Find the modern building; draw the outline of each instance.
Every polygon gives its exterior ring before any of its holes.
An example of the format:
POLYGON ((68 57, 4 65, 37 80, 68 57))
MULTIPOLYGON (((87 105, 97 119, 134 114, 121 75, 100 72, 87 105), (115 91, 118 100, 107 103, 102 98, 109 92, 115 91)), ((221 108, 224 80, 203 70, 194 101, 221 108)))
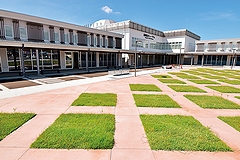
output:
POLYGON ((240 58, 239 54, 240 48, 240 38, 235 38, 234 39, 230 39, 210 40, 206 40, 196 41, 196 43, 195 52, 185 53, 189 56, 190 55, 194 55, 194 60, 195 58, 194 64, 201 65, 224 66, 240 66, 240 58))
MULTIPOLYGON (((164 32, 142 25, 129 20, 120 22, 115 22, 111 20, 99 20, 91 25, 89 27, 121 34, 125 35, 122 41, 122 49, 129 50, 129 54, 123 56, 129 56, 128 65, 132 66, 135 62, 133 53, 137 51, 137 58, 138 56, 137 65, 139 67, 170 64, 176 64, 183 63, 184 57, 184 52, 195 52, 195 41, 200 40, 200 36, 186 29, 178 30, 164 31, 164 32)), ((185 59, 186 62, 189 59, 185 59)))
MULTIPOLYGON (((240 57, 238 57, 240 49, 240 38, 231 39, 213 40, 206 40, 202 41, 198 35, 186 29, 178 30, 165 31, 161 31, 136 23, 129 20, 120 22, 115 22, 111 20, 98 20, 89 27, 112 32, 123 34, 124 36, 122 43, 122 49, 129 50, 129 54, 128 55, 129 59, 128 64, 133 66, 134 62, 134 55, 130 52, 136 52, 138 58, 137 62, 137 66, 140 67, 155 65, 177 64, 192 65, 201 65, 236 66, 240 66, 240 57)), ((127 57, 125 54, 122 55, 127 57)))
POLYGON ((42 71, 53 70, 66 70, 70 69, 83 70, 88 70, 94 68, 103 68, 121 66, 122 58, 122 41, 123 35, 121 34, 95 29, 67 23, 18 13, 2 10, 0 10, 0 72, 36 72, 41 73, 42 71))
POLYGON ((104 70, 115 68, 136 67, 140 68, 148 66, 158 66, 172 64, 179 65, 183 64, 190 65, 201 65, 240 66, 240 60, 239 54, 240 46, 240 39, 209 40, 201 41, 200 36, 186 29, 166 31, 160 31, 134 22, 129 20, 120 22, 115 22, 111 20, 100 20, 87 27, 24 14, 0 10, 0 73, 15 72, 23 74, 27 72, 35 72, 39 74, 49 71, 69 70, 82 71, 88 71, 93 69, 104 70))

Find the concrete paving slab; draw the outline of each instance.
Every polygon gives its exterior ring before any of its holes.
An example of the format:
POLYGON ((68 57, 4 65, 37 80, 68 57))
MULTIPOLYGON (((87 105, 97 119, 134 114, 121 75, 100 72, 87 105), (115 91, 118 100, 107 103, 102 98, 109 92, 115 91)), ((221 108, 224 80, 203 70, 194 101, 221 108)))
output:
POLYGON ((86 150, 80 149, 76 150, 58 149, 31 149, 27 151, 19 160, 61 160, 110 160, 111 150, 86 150))
POLYGON ((175 159, 182 160, 237 160, 239 159, 238 154, 239 156, 238 152, 237 154, 233 152, 199 152, 181 151, 153 151, 154 156, 156 160, 177 160, 175 159))
MULTIPOLYGON (((4 148, 0 147, 0 160, 18 160, 28 149, 29 151, 28 147, 26 148, 4 148)), ((33 157, 32 158, 33 160, 33 157)))
POLYGON ((115 143, 114 148, 124 148, 146 149, 150 149, 146 135, 142 126, 141 120, 140 120, 139 116, 116 116, 116 127, 114 139, 115 139, 115 143))
POLYGON ((124 149, 114 148, 112 152, 112 156, 111 159, 114 160, 155 160, 154 156, 151 150, 141 149, 124 149))

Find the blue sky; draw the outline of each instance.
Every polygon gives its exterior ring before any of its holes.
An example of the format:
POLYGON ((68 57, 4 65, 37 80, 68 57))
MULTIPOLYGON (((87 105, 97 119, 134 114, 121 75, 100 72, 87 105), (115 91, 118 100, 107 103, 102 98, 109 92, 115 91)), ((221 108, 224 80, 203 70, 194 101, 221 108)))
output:
POLYGON ((56 20, 82 25, 90 24, 101 19, 110 19, 116 21, 132 20, 133 21, 149 27, 157 29, 161 31, 183 29, 187 29, 201 36, 201 40, 234 38, 240 38, 240 0, 164 0, 121 0, 117 1, 109 0, 0 0, 0 9, 33 15, 56 20))

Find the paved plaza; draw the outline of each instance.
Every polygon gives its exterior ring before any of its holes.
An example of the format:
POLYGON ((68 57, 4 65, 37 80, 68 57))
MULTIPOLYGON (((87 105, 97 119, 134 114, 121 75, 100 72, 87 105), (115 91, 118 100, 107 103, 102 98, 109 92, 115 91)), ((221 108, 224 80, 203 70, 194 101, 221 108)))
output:
MULTIPOLYGON (((59 160, 72 160, 76 159, 87 160, 159 160, 180 159, 189 160, 187 159, 201 160, 205 159, 218 160, 235 160, 240 159, 240 133, 216 117, 221 116, 240 116, 240 110, 228 109, 203 109, 183 96, 186 93, 176 92, 163 83, 152 77, 151 74, 167 74, 167 71, 173 70, 156 69, 142 71, 137 73, 137 78, 131 71, 130 75, 114 76, 103 75, 99 77, 90 77, 69 78, 65 81, 56 81, 56 83, 45 83, 44 79, 40 80, 34 79, 30 81, 41 84, 22 88, 8 89, 5 85, 0 85, 0 112, 27 112, 36 113, 35 117, 27 122, 0 142, 0 159, 3 160, 59 160), (115 124, 116 128, 114 137, 115 143, 113 149, 104 150, 62 149, 31 149, 30 146, 43 131, 47 128, 63 113, 87 113, 102 114, 106 113, 115 115, 116 122, 115 124), (139 115, 142 114, 155 114, 162 115, 166 114, 175 115, 185 115, 192 116, 196 119, 203 125, 207 127, 233 150, 233 152, 214 152, 192 151, 159 151, 151 150, 139 115), (117 94, 117 103, 116 107, 74 107, 70 104, 82 93, 113 93, 117 94), (134 93, 139 94, 167 94, 183 108, 158 108, 136 107, 132 94, 134 93), (130 90, 129 84, 154 84, 160 88, 163 92, 143 92, 130 90)), ((192 85, 207 91, 206 95, 218 95, 224 97, 240 105, 240 100, 233 96, 240 96, 240 94, 229 94, 220 93, 204 86, 207 85, 197 84, 173 75, 172 77, 186 82, 187 84, 192 85)), ((240 85, 233 85, 239 89, 240 85)), ((201 93, 192 93, 196 95, 201 93)), ((176 69, 173 71, 180 71, 176 69)))

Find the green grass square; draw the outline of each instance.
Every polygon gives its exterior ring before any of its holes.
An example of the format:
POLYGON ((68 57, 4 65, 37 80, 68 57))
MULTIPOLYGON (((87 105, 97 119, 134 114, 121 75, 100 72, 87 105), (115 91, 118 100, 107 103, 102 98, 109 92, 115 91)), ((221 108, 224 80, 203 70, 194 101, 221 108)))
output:
POLYGON ((204 93, 207 92, 203 90, 194 86, 188 85, 168 85, 168 87, 169 87, 177 92, 199 92, 204 93))
POLYGON ((183 79, 201 79, 199 77, 191 75, 176 75, 179 77, 183 79))
POLYGON ((190 79, 192 80, 188 80, 197 84, 220 84, 218 83, 210 80, 204 79, 190 79))
POLYGON ((168 74, 177 75, 175 76, 179 76, 182 75, 180 76, 188 75, 186 73, 180 72, 168 72, 168 74))
POLYGON ((129 84, 131 91, 150 91, 161 92, 161 89, 156 86, 157 85, 151 84, 129 84))
POLYGON ((240 93, 240 89, 238 88, 237 88, 230 86, 205 86, 211 89, 215 90, 222 93, 240 93))
POLYGON ((171 76, 167 75, 151 75, 152 77, 157 78, 173 78, 171 76))
POLYGON ((211 75, 203 75, 202 77, 210 79, 223 79, 225 78, 221 76, 211 75))
POLYGON ((31 113, 0 113, 0 141, 8 135, 17 129, 21 126, 26 122, 35 116, 35 114, 31 113))
POLYGON ((233 102, 223 98, 219 96, 200 95, 184 95, 186 98, 192 101, 198 105, 203 108, 220 109, 240 109, 240 105, 237 104, 233 102))
POLYGON ((198 121, 191 116, 171 115, 140 115, 150 146, 152 150, 166 150, 175 151, 173 150, 182 151, 208 151, 212 152, 221 151, 228 152, 233 150, 230 148, 210 131, 207 127, 205 127, 198 121))
POLYGON ((233 116, 231 117, 227 116, 229 117, 225 116, 219 116, 218 118, 220 119, 235 129, 240 132, 240 116, 233 116))
POLYGON ((187 84, 185 82, 177 79, 158 79, 160 82, 165 83, 178 84, 187 84))
POLYGON ((83 93, 70 105, 75 106, 116 106, 117 99, 117 95, 112 93, 83 93))
POLYGON ((218 81, 230 84, 235 85, 240 85, 240 80, 235 80, 223 79, 219 79, 218 81))
POLYGON ((114 115, 106 114, 61 114, 53 124, 49 127, 38 137, 36 141, 31 144, 31 148, 66 149, 112 149, 114 145, 115 118, 114 115))
POLYGON ((171 99, 168 95, 161 95, 145 94, 133 94, 133 95, 135 102, 136 106, 139 107, 154 107, 171 108, 181 108, 178 103, 177 103, 171 99))

